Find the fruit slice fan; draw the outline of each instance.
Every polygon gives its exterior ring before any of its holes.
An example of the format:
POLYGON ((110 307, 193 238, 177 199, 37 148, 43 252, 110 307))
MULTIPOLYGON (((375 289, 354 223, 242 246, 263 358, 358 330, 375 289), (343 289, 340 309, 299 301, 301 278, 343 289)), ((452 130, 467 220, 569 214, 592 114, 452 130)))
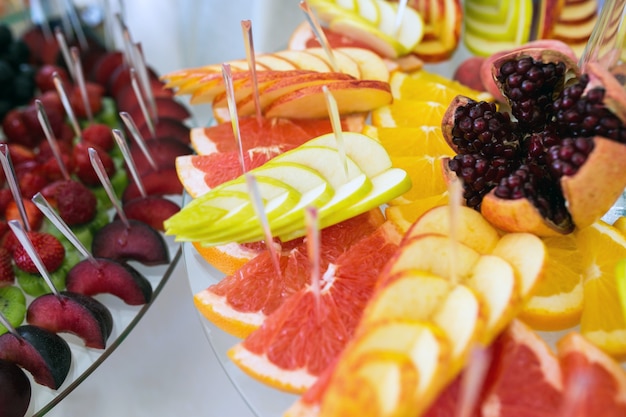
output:
MULTIPOLYGON (((575 234, 563 237, 542 237, 541 240, 507 223, 506 216, 497 213, 490 220, 510 232, 501 240, 506 241, 502 245, 512 245, 508 249, 500 249, 491 255, 505 260, 515 271, 513 282, 521 277, 523 282, 512 286, 512 288, 520 285, 524 291, 522 294, 513 295, 513 298, 530 297, 527 304, 534 307, 532 313, 541 317, 540 321, 549 322, 552 329, 566 329, 579 322, 582 314, 581 331, 605 350, 619 357, 625 345, 619 335, 625 327, 620 313, 620 303, 615 290, 614 271, 616 260, 626 256, 624 238, 619 230, 621 220, 614 227, 595 222, 610 206, 624 188, 623 182, 618 181, 615 192, 602 192, 610 201, 602 202, 598 209, 587 206, 581 209, 584 216, 580 217, 575 212, 578 209, 572 204, 568 206, 572 212, 562 212, 563 202, 549 201, 538 212, 534 208, 529 219, 540 219, 532 224, 539 228, 534 231, 540 234, 547 232, 554 233, 551 228, 546 228, 542 219, 547 215, 552 222, 569 227, 570 218, 582 227, 575 234), (536 246, 536 250, 530 250, 537 255, 533 259, 540 260, 534 271, 528 271, 532 263, 518 255, 510 255, 528 249, 527 243, 514 246, 527 237, 532 236, 531 240, 536 246), (613 316, 617 322, 613 323, 601 323, 595 312, 599 311, 599 305, 609 305, 613 316), (604 253, 588 250, 599 242, 612 248, 604 253), (536 309, 537 304, 541 305, 542 300, 551 298, 553 305, 548 310, 536 309), (573 265, 567 260, 575 257, 581 258, 582 253, 585 253, 579 264, 573 265), (535 287, 538 271, 547 277, 535 287), (560 293, 565 288, 559 286, 563 280, 569 280, 565 289, 572 294, 560 293), (571 272, 563 275, 560 271, 567 268, 571 272), (582 297, 585 299, 585 310, 582 310, 582 297), (547 253, 549 262, 541 261, 547 253), (569 283, 573 274, 574 284, 569 283), (496 219, 505 219, 499 224, 496 219), (614 288, 606 292, 603 288, 614 288), (520 238, 514 236, 521 232, 520 238), (559 317, 565 315, 567 318, 559 317)), ((455 129, 458 131, 461 119, 456 118, 455 107, 460 111, 464 103, 455 103, 449 107, 450 102, 458 93, 468 97, 468 103, 488 99, 488 95, 481 95, 478 91, 472 91, 460 85, 423 70, 405 74, 399 71, 396 65, 389 80, 394 101, 391 105, 375 106, 374 101, 369 102, 376 108, 372 111, 371 126, 365 126, 363 130, 369 136, 377 137, 387 150, 395 166, 404 168, 411 174, 414 186, 409 192, 391 201, 385 211, 387 219, 404 232, 414 226, 416 220, 420 223, 426 216, 421 216, 426 210, 431 215, 432 212, 427 209, 448 202, 446 188, 439 162, 446 162, 447 158, 457 159, 456 151, 463 153, 459 147, 468 146, 455 138, 455 129), (417 151, 417 146, 408 146, 406 137, 417 142, 416 136, 422 145, 417 151), (413 116, 417 113, 423 116, 417 121, 413 116), (437 103, 436 98, 441 98, 441 102, 437 103), (442 132, 441 127, 445 115, 442 132), (430 181, 423 181, 427 177, 430 181)), ((306 333, 305 323, 297 321, 297 314, 306 307, 305 295, 300 294, 300 302, 297 297, 288 297, 281 301, 283 304, 265 317, 265 314, 269 311, 255 303, 253 295, 248 294, 248 299, 229 298, 238 292, 241 293, 242 285, 252 285, 253 281, 263 281, 266 287, 266 277, 259 274, 262 262, 259 257, 249 262, 258 253, 258 248, 250 245, 227 245, 222 247, 203 246, 202 243, 195 243, 198 253, 210 262, 230 274, 220 284, 208 288, 196 294, 195 299, 199 308, 208 318, 212 319, 217 326, 240 336, 251 335, 229 352, 233 361, 257 378, 283 389, 294 390, 294 380, 307 386, 306 378, 294 379, 284 377, 294 374, 289 358, 299 362, 304 353, 295 346, 293 350, 280 343, 290 344, 279 337, 280 332, 288 334, 293 328, 281 327, 281 324, 291 321, 298 322, 300 327, 294 326, 295 335, 290 336, 291 341, 303 338, 314 344, 314 341, 324 343, 326 340, 319 335, 306 333), (228 261, 219 263, 216 260, 218 257, 227 258, 228 261), (282 356, 278 362, 269 356, 282 356), (256 316, 259 321, 248 321, 249 318, 256 316), (244 266, 235 273, 240 265, 244 266), (239 279, 239 287, 235 281, 239 279), (254 304, 250 311, 250 304, 254 304), (315 340, 319 336, 322 340, 315 340), (246 281, 246 275, 250 280, 246 281), (233 290, 227 289, 232 286, 233 290)), ((320 401, 324 415, 346 415, 361 409, 348 407, 364 406, 358 402, 359 398, 365 398, 356 394, 357 391, 369 392, 400 415, 404 415, 403 410, 412 415, 415 411, 416 399, 432 401, 437 386, 440 389, 450 382, 450 375, 429 379, 429 386, 425 390, 423 386, 413 394, 403 392, 396 397, 388 392, 382 393, 376 388, 379 377, 393 378, 402 374, 407 387, 411 387, 411 367, 406 366, 406 358, 387 352, 387 355, 367 354, 369 343, 361 341, 369 337, 379 342, 373 346, 380 346, 381 340, 385 338, 369 334, 367 323, 361 325, 364 329, 360 332, 360 327, 356 331, 359 335, 358 341, 351 344, 341 357, 343 360, 329 379, 323 378, 290 411, 294 415, 303 409, 315 414, 319 412, 320 401), (350 357, 351 352, 358 352, 356 357, 350 357), (328 389, 327 395, 321 396, 328 389), (356 376, 360 379, 349 379, 356 376)), ((614 361, 577 336, 569 336, 559 344, 560 362, 555 361, 553 354, 542 345, 543 342, 517 322, 502 334, 501 339, 493 346, 499 351, 498 343, 511 337, 519 345, 527 345, 537 352, 533 360, 548 361, 557 367, 562 367, 563 375, 572 375, 572 363, 568 354, 586 356, 588 361, 600 364, 618 385, 624 382, 624 373, 614 361)), ((217 139, 221 128, 196 130, 191 139, 198 153, 206 153, 200 157, 192 157, 179 165, 179 173, 190 194, 198 196, 218 184, 209 182, 211 172, 199 162, 204 159, 219 160, 225 158, 226 149, 221 149, 217 139), (221 157, 214 154, 222 153, 221 157)), ((170 86, 177 87, 181 93, 192 94, 193 100, 213 102, 213 104, 219 104, 214 94, 219 94, 210 80, 216 76, 218 66, 201 69, 194 74, 193 70, 185 70, 171 74, 170 86)), ((484 67, 489 70, 496 62, 495 67, 504 69, 502 77, 506 77, 507 71, 503 63, 509 60, 520 65, 520 71, 524 71, 524 60, 529 55, 534 58, 534 66, 540 67, 544 75, 558 62, 566 62, 565 70, 576 67, 569 60, 561 55, 558 59, 550 58, 550 53, 533 55, 533 50, 523 49, 504 57, 492 57, 484 67)), ((485 384, 488 396, 483 400, 481 396, 480 407, 489 407, 490 400, 513 407, 519 406, 523 401, 503 397, 507 393, 498 391, 506 386, 506 379, 512 369, 506 365, 511 358, 505 356, 497 356, 496 362, 490 370, 501 375, 499 382, 485 384)), ((467 355, 467 345, 461 345, 459 340, 464 340, 454 326, 450 327, 450 317, 443 306, 436 312, 424 313, 426 316, 431 316, 430 333, 442 332, 459 336, 452 339, 452 347, 441 341, 437 343, 443 355, 449 347, 459 359, 467 355)), ((338 32, 362 33, 354 29, 354 24, 345 23, 346 11, 337 12, 337 5, 331 2, 318 1, 310 3, 319 6, 331 21, 336 18, 340 21, 334 27, 337 32, 329 32, 329 37, 345 48, 346 42, 352 42, 338 32), (344 28, 351 27, 349 32, 344 28)), ((527 110, 522 106, 515 109, 515 83, 502 81, 505 94, 512 99, 513 114, 518 120, 508 127, 519 136, 528 135, 529 129, 521 123, 531 123, 536 128, 532 121, 527 122, 521 111, 527 110), (518 128, 523 130, 523 133, 518 133, 518 128)), ((297 63, 289 69, 306 68, 311 62, 310 58, 301 58, 292 51, 263 56, 260 69, 268 71, 269 62, 278 58, 283 65, 287 55, 292 64, 297 63)), ((618 97, 608 97, 607 100, 623 101, 621 85, 614 89, 608 87, 612 79, 602 73, 602 69, 588 68, 594 81, 602 80, 607 90, 618 91, 618 97)), ((247 383, 239 376, 235 376, 238 384, 244 384, 244 396, 267 407, 270 407, 260 398, 266 391, 258 396, 252 390, 259 388, 251 383, 247 383)), ((379 321, 384 314, 397 312, 402 308, 392 303, 384 304, 378 310, 370 305, 365 314, 373 314, 379 321)), ((290 46, 304 48, 312 33, 300 27, 290 42, 290 46)), ((561 376, 548 375, 546 372, 538 380, 558 378, 556 383, 560 393, 567 393, 572 388, 572 379, 566 376, 565 383, 561 376)), ((486 89, 501 98, 500 91, 494 88, 492 74, 487 74, 486 78, 473 77, 479 80, 480 89, 486 89)), ((562 92, 567 96, 571 91, 562 87, 547 87, 539 93, 552 100, 562 92)), ((452 396, 452 402, 456 402, 456 394, 454 392, 458 378, 435 403, 435 407, 444 406, 450 394, 452 396)), ((265 112, 276 109, 287 100, 268 95, 265 112), (274 100, 281 104, 273 105, 274 100)), ((540 46, 543 48, 553 48, 574 56, 574 53, 566 45, 550 41, 540 46)), ((609 394, 610 402, 617 412, 625 406, 616 399, 618 394, 609 394)), ((378 20, 370 15, 355 18, 352 15, 366 8, 356 8, 347 14, 361 23, 366 19, 378 20)), ((481 333, 482 329, 469 338, 477 337, 479 340, 489 340, 498 333, 481 333)), ((549 407, 561 407, 561 399, 557 396, 556 401, 545 406, 548 413, 558 413, 558 410, 549 407)), ((481 200, 471 205, 476 190, 472 194, 466 189, 464 196, 469 205, 480 207, 481 200)), ((471 116, 474 120, 483 114, 496 114, 495 108, 474 112, 471 116)), ((503 300, 497 295, 491 301, 488 300, 489 290, 484 298, 493 311, 496 303, 503 300)), ((470 306, 472 297, 462 296, 464 289, 453 292, 458 300, 465 299, 470 306)), ((503 174, 522 175, 515 171, 519 165, 504 167, 503 174)), ((532 194, 522 194, 526 198, 520 201, 542 203, 532 194)), ((619 142, 619 129, 610 136, 606 131, 597 132, 599 135, 611 137, 619 142)), ((506 123, 511 123, 504 113, 496 113, 505 118, 497 121, 498 125, 507 128, 506 123)), ((297 101, 295 107, 300 117, 307 114, 307 107, 299 106, 297 101)), ((462 66, 459 71, 459 78, 468 79, 467 73, 473 72, 462 66)), ((544 107, 543 122, 552 118, 551 108, 544 107)), ((571 132, 566 134, 574 137, 587 137, 589 132, 571 132)), ((464 240, 460 237, 461 242, 469 244, 479 242, 485 237, 464 240)), ((478 169, 472 164, 473 170, 457 171, 460 174, 470 175, 478 169)), ((401 262, 396 258, 387 266, 393 270, 401 262)), ((622 153, 623 145, 614 142, 610 146, 622 153)), ((360 111, 344 103, 344 112, 360 111)), ((275 408, 263 408, 269 410, 270 416, 285 410, 277 410, 275 408)), ((250 97, 249 86, 241 90, 244 97, 250 97)), ((324 111, 317 108, 311 110, 314 118, 324 111)), ((227 113, 216 111, 217 120, 223 119, 227 113)), ((561 172, 555 177, 571 176, 573 172, 561 172)), ((407 284, 414 281, 425 282, 425 279, 413 280, 410 275, 406 279, 407 284)), ((476 46, 485 46, 480 41, 465 39, 465 42, 476 42, 476 46)), ((545 99, 538 96, 531 99, 543 104, 545 99)), ((611 117, 609 113, 601 113, 600 117, 609 120, 611 117)), ((576 198, 578 191, 566 195, 565 198, 576 198)), ((473 225, 470 230, 475 229, 475 222, 459 222, 465 225, 473 225)), ((375 293, 383 300, 385 289, 375 293)), ((221 333, 215 334, 215 330, 211 331, 213 339, 218 339, 221 333)), ((481 285, 476 282, 473 285, 479 285, 470 292, 479 291, 481 285)), ((401 246, 403 251, 410 251, 408 244, 401 246)), ((474 322, 470 327, 477 329, 482 326, 474 322)), ((393 282, 405 281, 393 275, 393 282)), ((496 188, 497 183, 487 187, 487 191, 496 188)), ((446 276, 447 271, 439 271, 438 276, 446 276)), ((520 304, 513 308, 516 314, 519 313, 520 304)), ((441 253, 432 252, 432 257, 442 256, 441 253)), ((598 103, 602 98, 587 98, 598 103)), ((498 205, 505 207, 509 204, 498 201, 498 205)), ((427 332, 420 326, 420 334, 425 335, 427 332)), ((240 86, 246 86, 245 74, 240 86)), ((500 156, 509 157, 505 149, 503 154, 497 153, 500 156)), ((422 372, 419 361, 413 363, 422 372)), ((467 65, 475 65, 476 60, 468 61, 467 65)), ((452 163, 448 165, 453 172, 456 166, 452 163)), ((466 156, 458 156, 461 161, 468 159, 466 156)), ((308 358, 312 361, 319 361, 319 357, 308 358)), ((501 199, 504 191, 496 191, 501 199)), ((239 375, 227 365, 229 372, 239 375)), ((313 367, 304 368, 311 374, 313 367)), ((531 315, 530 311, 524 311, 526 317, 531 315)), ((612 174, 601 174, 614 179, 612 174)), ((578 140, 580 143, 590 141, 586 139, 578 140)), ((591 141, 603 142, 601 139, 591 139, 591 141)), ((201 234, 194 237, 202 241, 201 234)), ((430 279, 429 282, 446 282, 430 279)), ((458 367, 458 361, 450 369, 458 367)), ((537 187, 530 187, 531 191, 537 190, 537 187)), ((443 232, 440 225, 437 233, 443 232)), ((428 247, 423 252, 430 254, 428 247)), ((620 109, 618 104, 612 108, 620 109)), ((490 159, 494 153, 487 154, 490 159)), ((584 84, 586 82, 583 76, 581 79, 584 84)), ((307 104, 315 103, 315 101, 308 101, 307 104)), ((484 183, 478 189, 483 190, 484 183)), ((427 269, 434 266, 422 266, 427 269)), ((510 145, 512 140, 503 145, 510 145)), ((192 284, 199 284, 192 279, 192 284)), ((469 323, 467 317, 462 319, 469 323)), ((503 10, 508 9, 501 4, 503 10)), ((569 142, 561 145, 569 146, 569 142)), ((295 373, 304 372, 299 369, 295 373)), ((437 409, 429 412, 437 413, 437 409)), ((206 271, 201 265, 200 270, 206 271)), ((303 56, 308 56, 305 50, 303 56)), ((341 262, 347 262, 343 257, 341 262)), ((521 226, 528 227, 529 223, 521 226)), ((439 224, 443 223, 439 217, 439 224)), ((485 16, 488 21, 491 17, 485 16)), ((519 147, 525 150, 524 145, 519 147)), ((553 117, 560 118, 558 114, 553 117)), ((504 315, 501 318, 505 322, 504 315)), ((493 318, 497 322, 498 317, 493 318)))
POLYGON ((181 254, 180 245, 162 235, 163 220, 179 210, 182 203, 182 188, 174 168, 174 157, 191 153, 188 128, 185 122, 191 115, 159 81, 155 72, 148 67, 146 79, 140 76, 143 67, 126 65, 123 51, 107 50, 85 27, 87 47, 78 44, 75 36, 66 37, 60 30, 60 19, 16 33, 6 25, 0 25, 2 92, 0 101, 4 138, 27 213, 31 239, 51 275, 52 281, 67 302, 58 303, 32 263, 7 226, 8 221, 22 218, 3 175, 1 190, 2 230, 0 296, 2 313, 20 336, 16 337, 1 325, 0 352, 3 376, 24 373, 10 365, 13 361, 26 369, 27 383, 14 386, 23 377, 3 379, 0 406, 4 410, 9 403, 17 415, 43 415, 90 375, 124 339, 138 322, 166 283, 181 254), (128 173, 123 150, 114 140, 112 129, 130 138, 134 129, 146 140, 144 151, 134 139, 126 145, 141 183, 128 173), (125 219, 119 219, 92 165, 91 150, 95 152, 123 210, 125 219), (75 314, 102 329, 103 341, 93 344, 85 331, 68 325, 67 314, 75 314), (87 251, 82 254, 44 214, 46 207, 71 228, 87 251), (72 124, 61 99, 62 90, 80 125, 72 124), (65 65, 63 51, 79 56, 80 66, 65 65), (141 107, 155 108, 158 118, 157 124, 147 120, 141 107), (80 69, 83 73, 89 105, 85 105, 80 87, 80 69), (46 118, 53 141, 49 143, 40 124, 46 118), (86 313, 80 305, 97 305, 100 313, 86 313), (68 313, 74 303, 80 312, 68 313), (128 120, 133 123, 122 123, 119 112, 128 120), (62 89, 58 88, 55 78, 61 81, 62 89), (51 349, 65 354, 50 354, 51 349), (65 290, 85 296, 66 294, 65 290), (55 149, 63 163, 59 165, 55 149))

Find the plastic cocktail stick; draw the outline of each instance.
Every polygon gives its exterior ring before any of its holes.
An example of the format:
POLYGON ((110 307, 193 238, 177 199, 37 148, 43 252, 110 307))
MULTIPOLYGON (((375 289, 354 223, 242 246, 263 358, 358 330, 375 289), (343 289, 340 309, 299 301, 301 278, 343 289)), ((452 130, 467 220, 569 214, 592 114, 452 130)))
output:
POLYGON ((151 135, 154 139, 156 136, 156 132, 154 122, 154 120, 147 107, 146 102, 139 84, 137 74, 135 68, 130 68, 131 85, 139 104, 141 112, 146 122, 151 135))
POLYGON ((82 243, 66 223, 52 207, 42 194, 38 191, 31 200, 53 225, 62 233, 83 256, 95 265, 97 263, 95 259, 89 251, 82 243))
POLYGON ((321 318, 320 304, 321 290, 320 252, 320 240, 319 219, 318 210, 314 207, 305 207, 305 218, 307 242, 307 252, 311 268, 311 287, 315 297, 316 307, 316 316, 319 322, 321 318))
POLYGON ((114 138, 117 144, 120 148, 122 152, 124 160, 130 172, 132 177, 136 184, 142 197, 145 198, 147 195, 143 182, 140 176, 135 163, 131 155, 131 153, 125 138, 122 132, 118 129, 113 129, 112 132, 114 138))
POLYGON ((83 71, 80 56, 79 49, 73 46, 70 50, 72 62, 72 66, 74 70, 75 80, 77 84, 80 91, 88 121, 91 123, 93 122, 93 115, 88 95, 83 71))
POLYGON ((18 184, 8 148, 6 144, 0 142, 0 160, 5 176, 7 182, 11 191, 14 200, 17 206, 20 217, 27 231, 30 231, 30 225, 22 197, 21 191, 18 184))
POLYGON ((77 118, 72 108, 71 103, 63 85, 60 77, 57 72, 53 72, 53 81, 56 89, 59 95, 64 108, 69 119, 72 127, 76 136, 82 139, 82 134, 80 126, 77 118))
POLYGON ((275 246, 268 219, 265 213, 264 206, 255 176, 249 173, 245 173, 245 179, 249 194, 250 194, 253 207, 262 227, 265 239, 265 243, 272 259, 272 263, 279 278, 282 275, 280 267, 279 258, 280 255, 277 251, 275 246))
POLYGON ((139 147, 151 166, 154 170, 158 170, 158 166, 153 157, 147 145, 145 140, 141 134, 130 114, 126 112, 119 112, 120 117, 130 132, 133 138, 139 147))
POLYGON ((400 0, 398 3, 398 7, 394 24, 394 32, 396 36, 398 35, 404 14, 406 10, 408 0, 400 0))
POLYGON ((325 84, 322 88, 325 96, 327 107, 337 146, 340 163, 343 167, 346 179, 346 181, 349 177, 348 166, 346 155, 345 146, 340 118, 336 101, 325 84))
POLYGON ((454 283, 458 283, 458 277, 457 264, 456 260, 458 256, 458 243, 459 226, 459 214, 462 198, 462 187, 461 182, 457 177, 449 182, 448 186, 449 200, 448 209, 449 207, 449 235, 451 247, 452 260, 449 264, 451 281, 454 283))
POLYGON ((225 62, 222 66, 222 74, 226 90, 228 108, 231 119, 231 123, 239 155, 240 163, 243 173, 247 173, 244 157, 243 148, 239 126, 239 124, 232 79, 232 73, 230 65, 225 62))
POLYGON ((319 22, 312 11, 307 3, 303 0, 298 4, 304 13, 308 23, 317 39, 328 57, 332 68, 334 72, 339 72, 339 68, 336 61, 334 54, 326 36, 319 22))
POLYGON ((131 45, 133 49, 133 59, 132 66, 137 72, 138 78, 142 91, 144 99, 147 103, 146 107, 150 110, 153 123, 158 123, 158 113, 155 99, 151 88, 148 71, 144 56, 139 42, 131 45))
POLYGON ((23 226, 18 220, 11 220, 7 223, 35 265, 38 271, 54 295, 61 296, 58 290, 55 286, 41 258, 34 247, 23 226))
POLYGON ((59 27, 55 27, 55 36, 58 44, 59 44, 64 61, 68 69, 73 80, 77 80, 74 73, 74 67, 72 64, 72 59, 70 53, 69 48, 67 44, 66 39, 59 27))
POLYGON ((89 48, 89 46, 79 18, 75 8, 73 4, 70 0, 65 0, 67 14, 69 17, 72 27, 82 49, 82 50, 87 51, 89 48))
POLYGON ((1 324, 13 335, 19 339, 23 338, 21 336, 8 320, 0 311, 0 324, 1 324))
POLYGON ((262 117, 260 101, 257 77, 255 54, 250 20, 242 20, 241 25, 244 39, 245 49, 252 84, 257 121, 258 121, 260 125, 262 117))
POLYGON ((622 30, 625 28, 623 23, 626 1, 621 0, 603 2, 599 15, 585 48, 579 59, 579 66, 583 71, 585 66, 588 62, 599 62, 604 68, 611 69, 618 61, 624 40, 624 32, 620 33, 620 25, 622 30))
POLYGON ((99 156, 97 151, 93 148, 89 148, 88 151, 91 163, 96 173, 119 217, 126 227, 130 229, 130 223, 123 209, 120 201, 117 197, 110 180, 99 156))
POLYGON ((491 359, 489 352, 483 347, 476 345, 472 351, 466 367, 462 376, 458 402, 455 413, 455 417, 470 417, 480 398, 481 391, 485 380, 491 359))
POLYGON ((65 180, 68 180, 70 177, 58 146, 58 144, 55 138, 42 102, 38 99, 36 99, 35 102, 37 109, 37 116, 45 136, 49 144, 54 157, 58 165, 62 175, 65 180))

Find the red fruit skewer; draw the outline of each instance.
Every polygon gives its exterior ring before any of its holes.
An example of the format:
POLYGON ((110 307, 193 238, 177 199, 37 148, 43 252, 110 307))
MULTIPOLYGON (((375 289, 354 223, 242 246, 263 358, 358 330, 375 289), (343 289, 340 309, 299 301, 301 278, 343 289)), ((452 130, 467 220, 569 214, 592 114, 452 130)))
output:
POLYGON ((54 157, 57 162, 60 171, 64 179, 69 180, 70 176, 67 170, 67 168, 63 160, 57 141, 56 141, 46 113, 42 103, 40 100, 36 100, 35 103, 36 104, 38 113, 37 116, 40 123, 45 136, 49 144, 54 157))
POLYGON ((14 168, 12 164, 8 147, 5 143, 0 143, 0 162, 4 171, 5 177, 11 191, 12 195, 25 228, 27 231, 31 231, 31 226, 25 206, 23 201, 21 192, 16 179, 14 168))
POLYGON ((136 125, 134 121, 128 112, 119 112, 120 117, 130 132, 133 138, 139 147, 149 163, 156 172, 159 168, 152 155, 144 139, 136 125))

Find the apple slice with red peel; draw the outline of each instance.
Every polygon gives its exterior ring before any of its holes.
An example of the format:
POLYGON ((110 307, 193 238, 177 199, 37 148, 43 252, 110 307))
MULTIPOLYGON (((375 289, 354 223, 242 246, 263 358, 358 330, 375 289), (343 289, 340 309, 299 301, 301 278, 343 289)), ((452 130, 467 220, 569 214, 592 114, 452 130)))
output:
MULTIPOLYGON (((337 48, 333 48, 332 53, 337 66, 336 70, 340 72, 351 76, 357 79, 366 79, 361 77, 361 70, 357 61, 344 52, 337 48)), ((330 68, 334 70, 332 64, 331 59, 323 48, 320 47, 306 48, 304 52, 315 55, 326 61, 330 68)))
MULTIPOLYGON (((178 178, 175 168, 167 168, 156 171, 152 171, 142 175, 142 181, 147 195, 163 196, 166 195, 177 195, 183 193, 183 187, 178 178)), ((141 196, 139 189, 135 183, 131 182, 126 188, 122 196, 122 201, 127 202, 133 199, 141 196)))
POLYGON ((163 222, 180 211, 180 206, 168 199, 151 195, 153 196, 140 197, 126 202, 123 207, 125 213, 128 218, 142 222, 147 224, 158 231, 164 231, 163 222))
POLYGON ((128 305, 142 305, 147 303, 151 300, 153 291, 150 282, 138 271, 127 263, 122 263, 103 258, 81 260, 68 273, 66 279, 66 286, 68 291, 89 296, 105 293, 111 294, 121 299, 128 305))
MULTIPOLYGON (((321 73, 311 73, 282 79, 270 84, 259 91, 259 100, 262 111, 277 99, 294 91, 298 91, 304 88, 315 85, 322 84, 326 85, 331 82, 346 80, 354 80, 352 76, 343 73, 327 72, 321 73)), ((251 94, 237 101, 237 111, 240 116, 255 115, 255 97, 253 92, 251 94)), ((214 103, 214 109, 217 104, 214 103)))
POLYGON ((328 72, 332 71, 332 68, 325 59, 313 54, 310 54, 306 51, 295 51, 284 49, 273 54, 292 63, 297 69, 308 70, 318 72, 328 72))
POLYGON ((139 221, 128 219, 128 227, 122 220, 116 220, 108 224, 96 232, 93 239, 92 246, 92 253, 94 257, 111 259, 121 262, 133 260, 149 266, 157 265, 161 265, 169 263, 170 258, 167 246, 162 235, 154 229, 146 224, 139 221))
MULTIPOLYGON (((338 81, 325 85, 337 102, 338 111, 341 115, 365 112, 389 104, 392 100, 389 84, 384 82, 372 80, 352 80, 348 81, 338 81)), ((271 118, 275 117, 296 118, 321 118, 326 117, 328 113, 325 96, 321 85, 314 85, 286 94, 275 100, 272 104, 268 105, 265 111, 265 116, 271 118)))
POLYGON ((112 331, 113 321, 111 314, 107 307, 93 298, 80 294, 65 291, 58 294, 46 294, 38 297, 30 303, 27 312, 27 323, 43 328, 54 333, 71 333, 81 338, 87 347, 102 349, 106 348, 106 342, 112 331))
POLYGON ((59 389, 65 380, 70 370, 72 359, 70 347, 64 339, 55 333, 34 325, 23 325, 15 328, 17 335, 10 332, 0 335, 0 358, 14 363, 27 370, 36 382, 55 390, 59 389))

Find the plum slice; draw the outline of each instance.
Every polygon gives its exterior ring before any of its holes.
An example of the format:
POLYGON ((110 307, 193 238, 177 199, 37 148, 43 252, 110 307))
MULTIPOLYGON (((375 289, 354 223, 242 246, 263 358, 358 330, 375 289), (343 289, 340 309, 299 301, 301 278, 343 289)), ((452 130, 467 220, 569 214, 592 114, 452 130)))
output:
POLYGON ((0 360, 0 388, 0 414, 4 417, 21 417, 25 416, 30 403, 32 392, 29 380, 25 373, 15 364, 4 360, 0 360))
POLYGON ((180 211, 179 205, 168 199, 157 196, 147 196, 133 199, 125 203, 123 208, 127 218, 139 221, 147 224, 151 227, 159 231, 164 231, 163 222, 180 211))
MULTIPOLYGON (((175 168, 167 168, 149 172, 141 177, 142 182, 147 195, 163 196, 166 195, 180 195, 183 191, 183 187, 177 176, 175 168)), ((141 196, 140 190, 135 182, 131 182, 124 191, 122 198, 122 202, 127 202, 141 196)))
POLYGON ((29 371, 36 382, 52 389, 59 389, 65 380, 69 372, 72 360, 69 345, 62 337, 45 329, 31 325, 22 325, 15 329, 17 335, 11 332, 0 335, 0 359, 10 361, 29 371))
POLYGON ((97 259, 86 259, 76 264, 68 273, 66 279, 66 286, 68 291, 83 294, 89 296, 105 293, 115 295, 129 305, 140 305, 148 303, 151 299, 153 291, 150 282, 138 271, 126 263, 120 263, 109 259, 99 258, 97 259))
POLYGON ((27 323, 41 327, 55 333, 64 332, 73 334, 81 338, 87 347, 102 349, 106 348, 106 342, 112 331, 113 323, 112 315, 106 306, 91 297, 76 293, 64 291, 58 294, 45 294, 32 301, 27 310, 27 323))
POLYGON ((132 219, 128 219, 128 224, 121 220, 115 220, 102 228, 95 234, 92 244, 92 253, 95 258, 106 258, 121 262, 130 260, 134 260, 148 266, 167 264, 170 260, 168 249, 163 236, 153 228, 144 223, 132 219))

